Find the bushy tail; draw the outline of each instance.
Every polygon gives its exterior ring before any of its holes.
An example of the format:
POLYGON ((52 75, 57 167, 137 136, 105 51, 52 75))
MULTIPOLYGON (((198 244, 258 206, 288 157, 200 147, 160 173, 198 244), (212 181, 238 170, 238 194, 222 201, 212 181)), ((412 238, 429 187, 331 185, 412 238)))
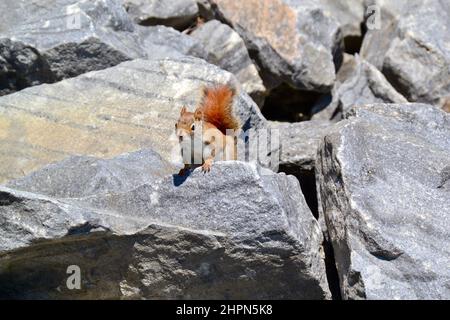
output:
POLYGON ((203 91, 203 97, 201 103, 196 112, 201 112, 201 116, 203 117, 203 121, 209 122, 219 129, 225 135, 227 129, 231 129, 235 130, 239 129, 239 123, 237 119, 233 114, 232 106, 235 93, 234 89, 226 85, 219 85, 221 86, 205 87, 203 91))

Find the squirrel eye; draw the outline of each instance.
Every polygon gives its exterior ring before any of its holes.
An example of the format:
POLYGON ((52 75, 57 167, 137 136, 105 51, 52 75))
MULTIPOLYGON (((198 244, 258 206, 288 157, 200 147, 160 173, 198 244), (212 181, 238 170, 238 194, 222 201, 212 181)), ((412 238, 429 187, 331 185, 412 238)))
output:
POLYGON ((195 125, 193 123, 191 126, 191 130, 195 130, 195 125))
POLYGON ((175 123, 175 128, 177 128, 177 123, 175 123))

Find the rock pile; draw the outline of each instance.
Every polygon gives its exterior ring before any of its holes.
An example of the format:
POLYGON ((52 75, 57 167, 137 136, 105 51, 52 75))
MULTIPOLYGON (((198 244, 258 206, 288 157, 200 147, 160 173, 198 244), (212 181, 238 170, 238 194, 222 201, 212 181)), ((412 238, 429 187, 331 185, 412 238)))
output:
POLYGON ((0 12, 8 12, 0 22, 0 299, 449 299, 450 231, 450 114, 450 92, 449 5, 446 1, 366 0, 338 1, 262 0, 231 1, 225 0, 36 0, 26 5, 14 0, 0 1, 0 12), (180 149, 173 127, 183 106, 192 111, 200 103, 203 85, 228 84, 237 88, 233 108, 242 130, 238 138, 247 151, 239 161, 216 162, 207 175, 198 168, 180 177, 180 149), (79 270, 79 289, 68 286, 68 270, 79 270), (250 155, 260 156, 252 162, 250 155))

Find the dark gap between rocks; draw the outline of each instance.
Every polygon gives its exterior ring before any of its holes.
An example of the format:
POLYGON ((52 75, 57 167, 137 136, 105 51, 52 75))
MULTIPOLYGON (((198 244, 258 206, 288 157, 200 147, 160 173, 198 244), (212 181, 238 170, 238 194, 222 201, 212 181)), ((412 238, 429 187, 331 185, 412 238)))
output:
POLYGON ((303 194, 308 205, 315 218, 318 219, 318 204, 316 186, 316 182, 314 173, 306 172, 305 173, 300 176, 302 177, 298 177, 300 182, 300 184, 303 194))
POLYGON ((360 24, 361 35, 359 36, 348 36, 344 38, 344 44, 345 52, 353 55, 360 52, 360 51, 364 37, 367 31, 367 29, 365 24, 364 22, 360 24))
POLYGON ((190 34, 202 25, 209 21, 208 19, 200 15, 196 18, 196 20, 192 22, 189 26, 182 30, 178 30, 182 33, 188 35, 192 35, 190 34))
POLYGON ((264 105, 261 111, 266 119, 275 121, 292 122, 296 122, 310 120, 316 109, 318 104, 322 104, 322 100, 327 94, 301 90, 296 89, 284 83, 272 90, 266 98, 264 105))
POLYGON ((344 37, 344 52, 353 55, 360 52, 360 51, 364 37, 367 31, 367 29, 364 22, 360 24, 360 30, 361 34, 360 36, 354 35, 344 37))
POLYGON ((360 36, 348 36, 344 38, 344 42, 345 50, 346 53, 354 55, 354 54, 359 53, 361 47, 362 41, 362 37, 360 36))
MULTIPOLYGON (((319 218, 317 194, 315 174, 314 171, 299 170, 295 168, 291 168, 286 166, 280 166, 279 171, 296 177, 300 183, 301 189, 304 197, 314 217, 317 219, 319 218)), ((342 300, 338 273, 334 256, 334 251, 327 235, 324 235, 324 240, 322 244, 324 250, 326 274, 330 292, 331 292, 333 300, 342 300)))
POLYGON ((318 219, 318 203, 317 196, 316 183, 314 171, 301 171, 281 165, 278 172, 283 172, 287 174, 295 176, 298 180, 300 184, 302 192, 307 204, 315 218, 318 219))
POLYGON ((196 18, 193 19, 189 17, 164 18, 158 18, 154 17, 152 18, 148 18, 139 22, 138 24, 142 26, 156 26, 161 25, 174 28, 175 29, 181 32, 187 28, 194 23, 196 18))
POLYGON ((336 265, 334 254, 334 250, 329 240, 324 239, 322 245, 324 249, 325 261, 325 265, 326 273, 328 284, 333 300, 342 300, 341 292, 340 288, 339 277, 337 270, 336 265))

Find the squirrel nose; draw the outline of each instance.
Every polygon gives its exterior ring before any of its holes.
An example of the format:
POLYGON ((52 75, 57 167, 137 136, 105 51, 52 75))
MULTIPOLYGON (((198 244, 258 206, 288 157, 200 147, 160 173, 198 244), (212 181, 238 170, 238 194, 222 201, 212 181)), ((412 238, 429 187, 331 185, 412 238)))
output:
POLYGON ((184 141, 183 140, 183 136, 181 134, 179 137, 178 135, 179 141, 180 142, 184 141))

